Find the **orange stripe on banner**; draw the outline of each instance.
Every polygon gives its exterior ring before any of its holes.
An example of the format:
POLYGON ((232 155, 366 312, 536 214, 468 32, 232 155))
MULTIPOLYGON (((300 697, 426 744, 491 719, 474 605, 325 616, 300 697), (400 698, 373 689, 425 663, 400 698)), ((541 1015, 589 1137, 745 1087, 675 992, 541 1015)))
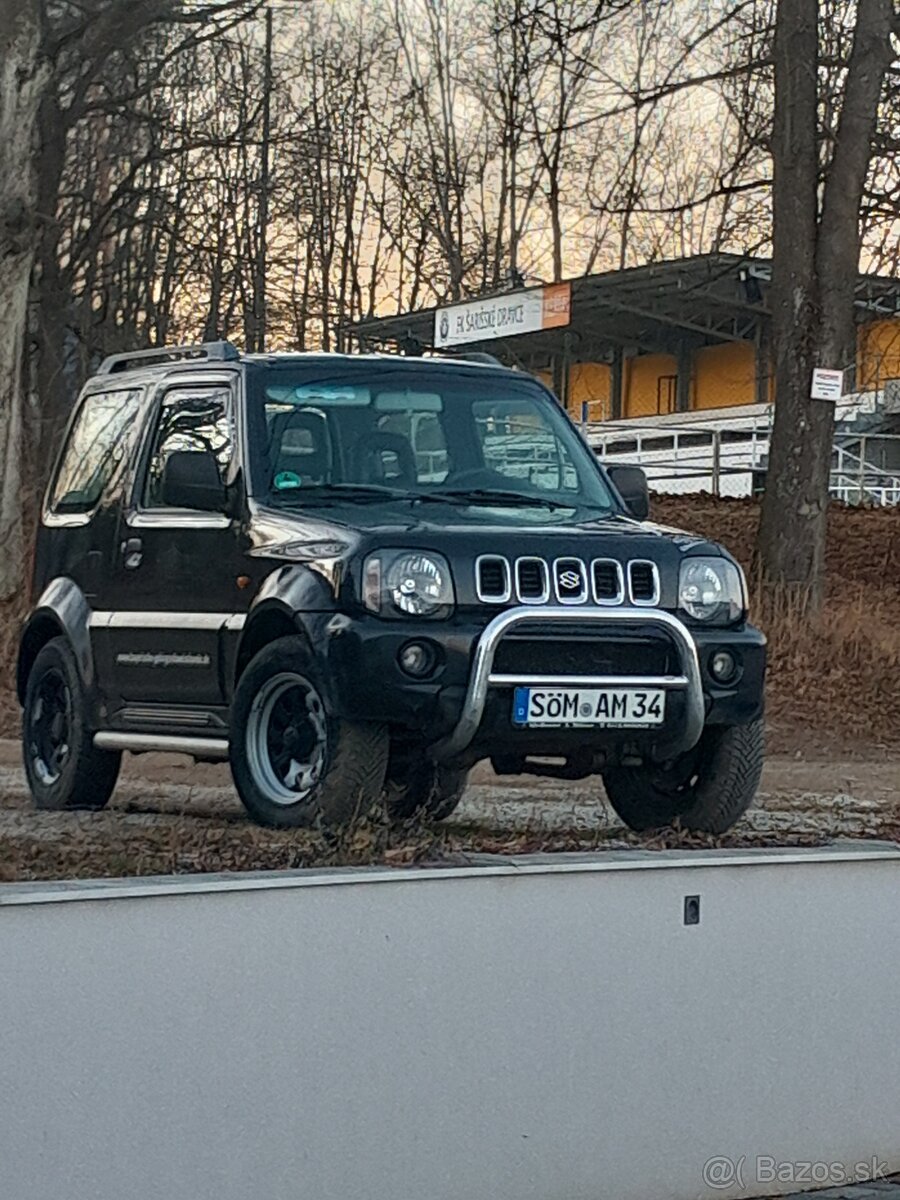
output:
POLYGON ((571 322, 571 283, 561 283, 543 288, 542 307, 542 329, 566 326, 571 322))

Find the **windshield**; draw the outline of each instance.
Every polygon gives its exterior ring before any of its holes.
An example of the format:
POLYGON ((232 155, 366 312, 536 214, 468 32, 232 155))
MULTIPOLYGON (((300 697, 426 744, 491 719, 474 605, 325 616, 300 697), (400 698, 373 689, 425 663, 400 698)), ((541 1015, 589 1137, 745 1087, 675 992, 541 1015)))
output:
POLYGON ((515 380, 486 373, 450 371, 419 362, 415 371, 363 360, 344 364, 330 375, 320 366, 270 368, 261 374, 252 405, 251 435, 255 494, 279 506, 298 507, 356 503, 422 505, 446 504, 464 508, 525 509, 562 513, 607 513, 618 508, 593 458, 553 399, 530 379, 515 380))

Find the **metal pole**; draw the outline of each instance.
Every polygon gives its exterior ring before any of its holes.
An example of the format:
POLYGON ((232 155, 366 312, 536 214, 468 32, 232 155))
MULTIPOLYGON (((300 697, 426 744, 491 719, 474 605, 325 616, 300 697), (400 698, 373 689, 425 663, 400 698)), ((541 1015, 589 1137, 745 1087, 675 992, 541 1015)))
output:
POLYGON ((713 433, 712 447, 713 451, 712 474, 713 493, 717 498, 720 494, 721 480, 721 430, 717 429, 713 433))
POLYGON ((268 261, 269 210, 271 131, 271 104, 273 85, 273 12, 270 6, 265 13, 266 33, 264 77, 263 120, 261 148, 261 177, 258 218, 259 228, 259 242, 257 250, 257 273, 255 291, 255 351, 264 352, 267 336, 267 283, 268 261))

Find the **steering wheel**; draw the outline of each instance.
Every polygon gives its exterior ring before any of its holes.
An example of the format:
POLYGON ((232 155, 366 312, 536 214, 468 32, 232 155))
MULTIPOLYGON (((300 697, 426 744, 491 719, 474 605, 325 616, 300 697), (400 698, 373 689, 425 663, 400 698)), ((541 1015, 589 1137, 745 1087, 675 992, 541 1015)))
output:
POLYGON ((455 488, 461 488, 507 490, 514 489, 516 481, 490 468, 470 468, 450 475, 445 481, 445 485, 455 488))

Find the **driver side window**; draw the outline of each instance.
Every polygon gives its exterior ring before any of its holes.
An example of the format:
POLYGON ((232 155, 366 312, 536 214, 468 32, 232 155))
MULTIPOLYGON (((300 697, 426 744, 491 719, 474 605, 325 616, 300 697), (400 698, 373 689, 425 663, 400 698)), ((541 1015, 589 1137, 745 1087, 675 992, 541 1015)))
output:
POLYGON ((179 387, 171 390, 164 396, 143 491, 142 501, 145 508, 165 508, 163 485, 166 463, 174 452, 213 453, 221 481, 225 482, 234 451, 234 440, 229 408, 230 392, 225 388, 193 388, 179 387))

